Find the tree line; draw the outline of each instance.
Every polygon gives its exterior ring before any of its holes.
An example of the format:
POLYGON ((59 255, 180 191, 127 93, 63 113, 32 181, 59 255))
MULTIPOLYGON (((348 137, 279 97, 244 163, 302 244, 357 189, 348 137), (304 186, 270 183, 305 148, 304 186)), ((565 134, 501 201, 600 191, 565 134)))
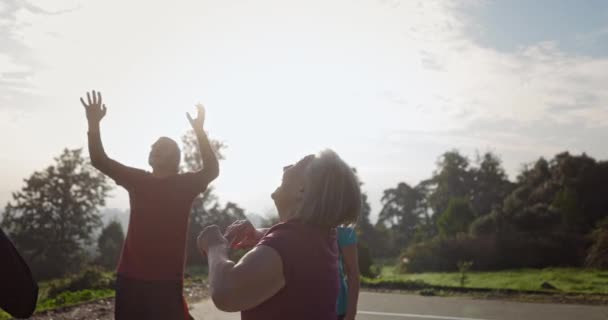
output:
MULTIPOLYGON (((7 233, 30 266, 37 279, 41 280, 61 277, 79 272, 86 266, 97 266, 110 270, 114 269, 118 261, 125 235, 123 228, 118 221, 111 221, 103 227, 100 209, 104 207, 109 193, 115 186, 103 175, 91 166, 89 160, 82 155, 82 149, 64 149, 52 164, 42 170, 34 172, 24 180, 24 187, 12 194, 12 200, 7 203, 0 222, 0 226, 7 233), (96 244, 97 252, 93 257, 87 253, 86 248, 96 244), (98 238, 94 240, 93 236, 98 229, 102 229, 98 238)), ((209 187, 203 194, 199 195, 193 203, 188 237, 187 264, 200 264, 202 258, 196 248, 196 238, 204 225, 216 224, 224 228, 236 220, 246 218, 244 210, 233 202, 222 203, 214 193, 213 187, 209 187)), ((182 138, 184 160, 182 164, 182 170, 199 170, 202 164, 201 158, 193 131, 189 131, 182 138)), ((226 146, 218 141, 211 141, 219 159, 223 159, 222 152, 226 146)))
MULTIPOLYGON (((490 152, 476 156, 473 161, 457 151, 449 151, 440 156, 432 176, 414 186, 404 182, 384 190, 377 222, 370 222, 371 209, 364 193, 361 218, 356 227, 359 235, 360 266, 363 275, 374 276, 372 267, 374 259, 397 258, 401 270, 411 272, 456 270, 459 263, 472 262, 472 269, 489 270, 525 267, 576 266, 608 267, 608 162, 596 160, 584 154, 578 156, 563 152, 548 160, 543 158, 524 166, 514 182, 509 180, 498 156, 490 152)), ((24 186, 13 194, 4 211, 0 225, 10 236, 39 279, 55 278, 80 271, 84 265, 97 265, 110 270, 116 266, 124 238, 124 232, 119 222, 113 221, 102 227, 100 208, 105 206, 107 196, 114 186, 90 165, 80 149, 65 149, 50 166, 24 179, 24 186), (96 256, 87 255, 85 248, 96 243, 96 256), (102 232, 96 240, 92 237, 99 228, 102 232)), ((204 225, 217 224, 223 229, 237 219, 246 219, 245 210, 232 201, 221 203, 211 187, 193 202, 188 238, 187 263, 193 265, 201 264, 203 259, 196 249, 196 238, 204 225)), ((201 160, 194 134, 189 132, 182 137, 184 159, 183 170, 200 170, 201 160)), ((219 160, 226 146, 218 141, 212 141, 219 160)), ((277 220, 270 218, 267 225, 277 220)))
POLYGON ((476 156, 474 162, 457 151, 448 151, 441 156, 431 177, 414 186, 402 182, 384 191, 381 201, 382 205, 377 223, 373 226, 369 220, 369 205, 358 227, 363 246, 369 248, 375 258, 400 256, 398 263, 402 271, 416 272, 427 271, 455 271, 460 262, 469 261, 476 270, 490 270, 527 267, 570 266, 608 268, 608 162, 596 160, 586 155, 572 155, 567 152, 559 153, 549 160, 542 158, 523 166, 515 181, 510 181, 498 156, 490 152, 476 156))

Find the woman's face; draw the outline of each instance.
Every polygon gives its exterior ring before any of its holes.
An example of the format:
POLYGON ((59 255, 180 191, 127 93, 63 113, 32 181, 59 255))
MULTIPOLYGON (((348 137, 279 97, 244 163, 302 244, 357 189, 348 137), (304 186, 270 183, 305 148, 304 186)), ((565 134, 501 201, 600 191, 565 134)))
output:
POLYGON ((305 176, 306 170, 311 163, 315 156, 313 155, 309 155, 300 160, 294 165, 289 165, 283 168, 283 176, 281 185, 273 192, 271 196, 274 201, 281 221, 287 221, 298 206, 302 198, 305 184, 305 176))

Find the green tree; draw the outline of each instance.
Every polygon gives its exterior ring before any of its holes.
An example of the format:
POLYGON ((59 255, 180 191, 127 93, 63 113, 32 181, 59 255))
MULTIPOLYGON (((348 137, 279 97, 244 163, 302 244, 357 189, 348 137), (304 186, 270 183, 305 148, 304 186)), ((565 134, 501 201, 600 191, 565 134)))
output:
POLYGON ((472 223, 475 218, 474 213, 468 200, 461 198, 452 198, 449 202, 446 210, 442 213, 438 219, 438 224, 440 235, 445 236, 454 236, 459 233, 463 233, 468 232, 469 225, 472 223))
POLYGON ((570 188, 566 187, 559 191, 554 200, 552 206, 559 212, 564 228, 574 231, 579 231, 586 222, 581 209, 578 203, 577 193, 570 188))
POLYGON ((471 169, 472 184, 470 197, 471 201, 471 205, 473 210, 477 216, 482 216, 490 213, 495 209, 501 206, 504 199, 513 189, 513 185, 508 179, 499 157, 491 152, 487 152, 481 156, 477 155, 477 166, 471 169))
POLYGON ((426 212, 425 200, 424 195, 419 189, 413 188, 406 183, 398 183, 396 188, 385 189, 381 202, 383 206, 379 214, 377 226, 383 225, 387 227, 391 235, 390 240, 391 247, 389 251, 391 255, 396 255, 403 248, 409 245, 415 234, 416 230, 421 218, 426 212))
POLYGON ((591 239, 594 241, 588 252, 585 263, 587 267, 597 268, 601 268, 605 269, 608 268, 608 218, 607 218, 598 223, 597 227, 591 234, 591 239))
MULTIPOLYGON (((236 220, 246 219, 245 211, 235 203, 231 202, 221 205, 212 187, 208 187, 208 189, 194 200, 190 217, 188 235, 187 264, 199 264, 203 262, 196 244, 196 239, 205 226, 215 224, 224 229, 236 220)), ((182 137, 183 151, 183 166, 185 170, 192 171, 200 170, 203 165, 196 137, 193 131, 189 131, 182 137)), ((218 159, 223 161, 224 157, 222 152, 226 147, 225 143, 215 140, 211 140, 211 143, 218 159)))
POLYGON ((362 200, 361 215, 356 227, 358 237, 358 241, 357 245, 359 258, 358 262, 361 275, 372 278, 376 275, 372 272, 373 260, 371 247, 377 256, 386 250, 386 246, 384 241, 371 223, 370 218, 371 208, 367 199, 367 194, 362 192, 362 200))
POLYGON ((87 160, 83 158, 81 149, 69 150, 65 149, 52 165, 41 171, 37 171, 25 180, 25 185, 20 191, 13 193, 12 200, 7 204, 3 215, 2 226, 11 236, 20 251, 31 267, 34 274, 41 279, 60 276, 79 269, 85 258, 82 246, 92 244, 91 236, 94 230, 101 226, 99 208, 104 206, 107 194, 111 188, 105 177, 90 166, 87 160))
POLYGON ((115 268, 119 260, 124 240, 124 233, 120 222, 113 220, 108 223, 103 229, 98 239, 98 253, 97 264, 106 269, 111 269, 115 268))
POLYGON ((450 198, 470 198, 474 180, 469 166, 470 164, 468 158, 460 154, 457 150, 447 152, 442 155, 437 163, 437 168, 429 182, 427 182, 431 191, 429 195, 428 202, 436 217, 447 209, 450 198))

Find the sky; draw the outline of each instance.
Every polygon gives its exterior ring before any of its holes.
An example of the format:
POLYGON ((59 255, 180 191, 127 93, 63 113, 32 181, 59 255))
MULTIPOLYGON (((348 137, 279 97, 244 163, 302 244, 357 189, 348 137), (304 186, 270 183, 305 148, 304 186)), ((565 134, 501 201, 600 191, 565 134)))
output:
MULTIPOLYGON (((473 158, 476 152, 492 151, 500 155, 511 178, 515 177, 523 164, 567 150, 573 153, 585 152, 599 159, 608 159, 608 89, 608 1, 513 0, 505 1, 463 0, 445 1, 349 0, 317 0, 297 1, 275 0, 172 1, 70 0, 0 0, 0 204, 5 204, 31 173, 50 165, 63 148, 86 148, 86 119, 78 98, 93 88, 102 91, 109 111, 102 124, 102 135, 108 155, 128 165, 146 168, 150 146, 160 135, 179 139, 189 127, 185 114, 201 101, 207 108, 206 126, 211 138, 226 142, 225 159, 221 164, 221 175, 213 185, 221 201, 234 201, 250 212, 266 215, 275 211, 269 195, 280 182, 283 166, 324 148, 332 148, 357 170, 372 204, 373 217, 380 211, 382 191, 402 181, 413 184, 430 177, 440 154, 454 148, 473 158)), ((128 195, 117 187, 108 201, 109 208, 128 208, 128 195)))

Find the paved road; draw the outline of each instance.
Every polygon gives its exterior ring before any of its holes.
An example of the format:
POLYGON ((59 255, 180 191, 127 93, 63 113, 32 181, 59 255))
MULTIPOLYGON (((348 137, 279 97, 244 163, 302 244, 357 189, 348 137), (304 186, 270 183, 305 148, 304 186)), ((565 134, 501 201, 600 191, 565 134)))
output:
MULTIPOLYGON (((608 320, 608 307, 571 305, 524 303, 488 300, 476 300, 464 298, 452 298, 424 297, 413 295, 374 293, 362 292, 360 298, 358 320, 509 320, 608 320)), ((210 301, 206 301, 193 306, 192 315, 199 320, 240 320, 239 314, 218 312, 210 301)))

